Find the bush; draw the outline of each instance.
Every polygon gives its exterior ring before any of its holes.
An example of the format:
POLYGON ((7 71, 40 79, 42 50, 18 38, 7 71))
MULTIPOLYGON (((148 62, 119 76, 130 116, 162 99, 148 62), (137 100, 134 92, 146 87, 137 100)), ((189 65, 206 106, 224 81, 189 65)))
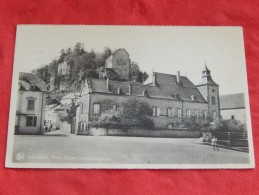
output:
POLYGON ((240 121, 234 119, 226 120, 225 120, 220 117, 216 118, 210 125, 210 130, 215 131, 245 131, 246 129, 246 124, 245 124, 240 121))
POLYGON ((99 128, 99 127, 108 129, 113 128, 118 128, 125 129, 137 127, 149 129, 151 129, 154 127, 154 123, 152 119, 150 119, 148 115, 149 115, 153 112, 152 111, 148 104, 132 99, 123 105, 123 111, 121 112, 110 110, 107 111, 102 113, 100 117, 98 119, 93 121, 91 125, 93 127, 99 128))
POLYGON ((210 129, 214 131, 220 131, 228 129, 226 128, 226 124, 224 120, 220 117, 217 117, 210 125, 210 129))
POLYGON ((141 127, 142 128, 151 129, 154 127, 154 123, 152 119, 148 116, 152 114, 152 110, 150 107, 146 102, 142 102, 135 99, 131 99, 123 105, 123 111, 121 115, 122 123, 125 128, 141 127))
POLYGON ((119 128, 121 125, 121 120, 118 112, 111 110, 110 110, 101 114, 101 115, 98 119, 98 120, 93 121, 91 125, 93 127, 100 128, 104 128, 108 129, 113 128, 119 128))
POLYGON ((153 120, 147 117, 143 116, 140 121, 141 123, 140 122, 140 127, 147 129, 153 129, 154 125, 154 124, 153 120))

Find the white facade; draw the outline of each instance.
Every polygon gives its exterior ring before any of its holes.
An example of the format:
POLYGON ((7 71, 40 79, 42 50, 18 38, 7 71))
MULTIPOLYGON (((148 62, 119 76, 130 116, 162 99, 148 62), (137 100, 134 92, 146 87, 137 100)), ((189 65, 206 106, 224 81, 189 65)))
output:
POLYGON ((58 105, 48 105, 47 107, 46 105, 45 112, 45 116, 44 125, 47 126, 52 126, 51 130, 55 130, 56 129, 58 125, 57 124, 58 121, 57 116, 58 118, 57 113, 55 110, 55 107, 58 105))
POLYGON ((16 123, 16 132, 19 133, 24 134, 22 133, 29 134, 40 134, 44 132, 44 126, 45 108, 46 96, 46 92, 40 91, 19 91, 19 95, 17 104, 16 123))

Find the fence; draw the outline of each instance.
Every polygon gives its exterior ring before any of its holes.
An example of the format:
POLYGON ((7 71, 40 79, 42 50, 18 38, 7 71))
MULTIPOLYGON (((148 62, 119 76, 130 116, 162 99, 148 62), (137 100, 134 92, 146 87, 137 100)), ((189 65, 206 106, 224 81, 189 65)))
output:
POLYGON ((217 131, 213 134, 217 137, 218 141, 219 144, 231 146, 236 147, 248 147, 247 132, 245 131, 217 131))
POLYGON ((246 140, 247 138, 247 133, 244 131, 218 131, 214 133, 216 136, 218 140, 246 140))
POLYGON ((140 129, 128 129, 124 130, 120 129, 111 129, 107 130, 102 128, 91 128, 89 131, 89 135, 100 136, 129 136, 148 137, 162 137, 181 138, 198 138, 202 135, 200 130, 193 130, 185 128, 179 129, 154 129, 150 130, 140 129))

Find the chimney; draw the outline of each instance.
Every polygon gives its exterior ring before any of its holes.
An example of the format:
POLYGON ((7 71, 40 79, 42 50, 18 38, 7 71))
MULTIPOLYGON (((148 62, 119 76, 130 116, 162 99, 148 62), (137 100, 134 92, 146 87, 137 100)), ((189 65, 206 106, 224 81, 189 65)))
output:
POLYGON ((152 85, 155 86, 156 86, 156 77, 155 72, 153 72, 152 79, 152 85))
POLYGON ((109 90, 109 78, 107 76, 106 85, 106 89, 109 90))
POLYGON ((133 94, 132 93, 132 84, 129 84, 129 95, 133 94))
POLYGON ((180 71, 177 71, 177 84, 180 84, 180 71))

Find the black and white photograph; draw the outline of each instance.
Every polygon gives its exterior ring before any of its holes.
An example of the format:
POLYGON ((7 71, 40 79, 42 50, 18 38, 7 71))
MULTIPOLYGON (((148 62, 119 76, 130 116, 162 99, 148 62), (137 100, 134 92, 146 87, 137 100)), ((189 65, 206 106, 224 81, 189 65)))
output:
POLYGON ((167 26, 122 26, 90 25, 17 25, 12 84, 6 159, 6 167, 13 168, 95 168, 158 169, 194 169, 225 168, 229 169, 254 168, 254 158, 244 44, 242 27, 195 27, 167 26))

